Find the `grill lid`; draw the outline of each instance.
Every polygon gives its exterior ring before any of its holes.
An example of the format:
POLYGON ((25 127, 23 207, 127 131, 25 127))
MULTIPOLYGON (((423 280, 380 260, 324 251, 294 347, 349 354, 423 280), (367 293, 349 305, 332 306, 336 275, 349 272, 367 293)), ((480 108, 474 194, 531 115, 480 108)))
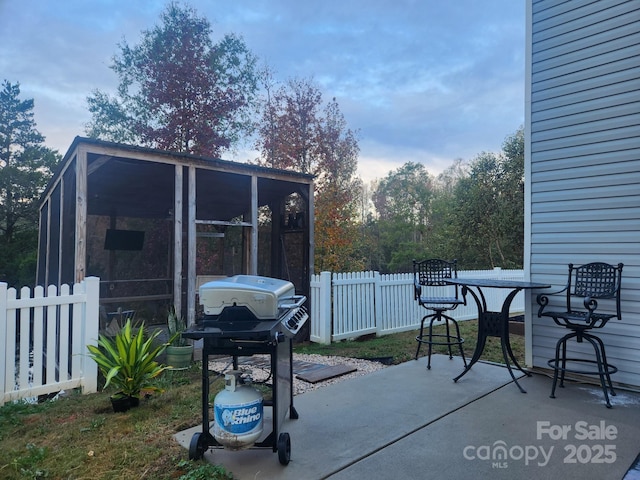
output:
POLYGON ((256 318, 261 320, 278 318, 281 314, 280 308, 292 308, 292 303, 296 303, 295 288, 292 283, 284 280, 267 277, 248 275, 238 275, 205 283, 199 289, 200 304, 204 307, 204 315, 220 315, 226 307, 246 307, 256 318))

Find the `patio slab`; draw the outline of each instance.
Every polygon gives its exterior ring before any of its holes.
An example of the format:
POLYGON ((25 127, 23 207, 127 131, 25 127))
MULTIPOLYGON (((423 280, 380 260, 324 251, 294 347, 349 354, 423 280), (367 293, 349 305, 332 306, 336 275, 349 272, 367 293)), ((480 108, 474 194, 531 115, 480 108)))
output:
MULTIPOLYGON (((295 396, 294 403, 300 419, 286 421, 282 431, 290 433, 292 448, 289 466, 282 466, 271 449, 253 449, 237 452, 213 448, 204 455, 208 461, 222 465, 238 479, 364 479, 383 478, 406 479, 429 478, 539 478, 622 479, 640 451, 640 394, 622 391, 613 400, 614 409, 607 409, 603 404, 601 391, 597 387, 571 384, 557 391, 556 399, 548 398, 552 381, 545 376, 536 375, 518 380, 528 393, 520 393, 504 367, 480 362, 456 384, 451 379, 463 370, 461 359, 437 355, 432 358, 432 369, 427 371, 425 358, 389 367, 374 373, 295 396)), ((176 438, 186 449, 193 434, 203 428, 198 427, 177 434, 176 438)), ((270 430, 270 418, 265 418, 265 430, 270 430)))

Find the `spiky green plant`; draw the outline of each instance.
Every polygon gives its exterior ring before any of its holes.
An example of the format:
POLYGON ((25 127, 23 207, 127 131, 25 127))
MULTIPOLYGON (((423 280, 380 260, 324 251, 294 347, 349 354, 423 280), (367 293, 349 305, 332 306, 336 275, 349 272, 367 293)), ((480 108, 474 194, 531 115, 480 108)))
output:
POLYGON ((140 398, 141 391, 163 391, 153 384, 153 380, 169 367, 159 364, 156 359, 166 348, 168 344, 164 343, 154 347, 153 341, 161 333, 158 329, 145 339, 144 323, 142 323, 135 334, 130 318, 126 322, 113 339, 104 335, 99 335, 98 345, 88 345, 89 355, 97 364, 99 369, 105 378, 105 388, 112 384, 119 393, 125 396, 140 398))
POLYGON ((171 306, 168 311, 167 318, 168 330, 170 337, 169 344, 173 346, 184 346, 188 345, 186 339, 182 337, 181 333, 186 330, 186 322, 180 314, 176 310, 174 306, 171 306))

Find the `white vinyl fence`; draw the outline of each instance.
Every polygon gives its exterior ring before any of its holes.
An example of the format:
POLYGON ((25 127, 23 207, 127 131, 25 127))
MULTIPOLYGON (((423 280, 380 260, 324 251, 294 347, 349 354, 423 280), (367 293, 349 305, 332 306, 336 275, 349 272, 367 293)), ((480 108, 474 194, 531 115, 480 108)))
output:
MULTIPOLYGON (((422 318, 426 312, 414 299, 413 274, 409 273, 383 275, 378 272, 370 272, 340 273, 334 274, 327 272, 312 276, 310 288, 311 305, 310 320, 310 340, 314 342, 328 344, 334 341, 370 334, 382 335, 418 329, 422 318)), ((504 270, 496 268, 492 270, 480 271, 458 271, 459 278, 493 278, 507 280, 524 280, 524 270, 504 270)), ((457 320, 477 319, 477 307, 472 297, 467 295, 467 305, 461 305, 450 314, 457 320)), ((484 289, 489 310, 499 311, 505 298, 509 291, 504 289, 484 289)), ((524 293, 519 291, 511 305, 511 312, 524 312, 524 293)))
POLYGON ((0 283, 0 345, 4 347, 0 354, 0 404, 19 399, 32 399, 38 396, 80 387, 85 394, 97 391, 97 365, 86 353, 89 342, 95 344, 98 338, 99 320, 99 278, 87 277, 83 282, 74 285, 72 292, 69 285, 62 285, 59 290, 54 286, 49 286, 45 292, 44 287, 36 287, 33 292, 27 287, 22 288, 18 298, 16 289, 7 287, 7 283, 0 283))

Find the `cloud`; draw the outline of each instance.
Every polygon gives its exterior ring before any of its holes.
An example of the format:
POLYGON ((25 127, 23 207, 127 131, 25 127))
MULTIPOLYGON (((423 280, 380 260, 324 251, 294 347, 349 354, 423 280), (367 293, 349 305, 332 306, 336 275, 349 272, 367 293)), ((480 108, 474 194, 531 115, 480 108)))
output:
MULTIPOLYGON (((335 96, 350 128, 359 132, 361 171, 381 178, 407 161, 423 161, 430 172, 442 170, 457 158, 469 159, 480 152, 500 149, 503 139, 524 123, 524 4, 513 0, 457 0, 451 3, 432 0, 331 0, 307 2, 296 0, 254 0, 246 3, 235 0, 195 0, 188 3, 210 20, 217 40, 227 33, 239 34, 258 57, 271 66, 282 81, 292 77, 314 77, 327 101, 335 96)), ((76 135, 82 135, 89 116, 84 99, 96 88, 113 94, 118 82, 109 65, 123 38, 132 45, 138 42, 141 31, 154 27, 167 3, 163 1, 98 0, 30 1, 27 7, 14 1, 0 1, 0 41, 3 46, 0 68, 5 79, 20 83, 24 98, 34 98, 36 121, 49 146, 64 152, 76 135)))

